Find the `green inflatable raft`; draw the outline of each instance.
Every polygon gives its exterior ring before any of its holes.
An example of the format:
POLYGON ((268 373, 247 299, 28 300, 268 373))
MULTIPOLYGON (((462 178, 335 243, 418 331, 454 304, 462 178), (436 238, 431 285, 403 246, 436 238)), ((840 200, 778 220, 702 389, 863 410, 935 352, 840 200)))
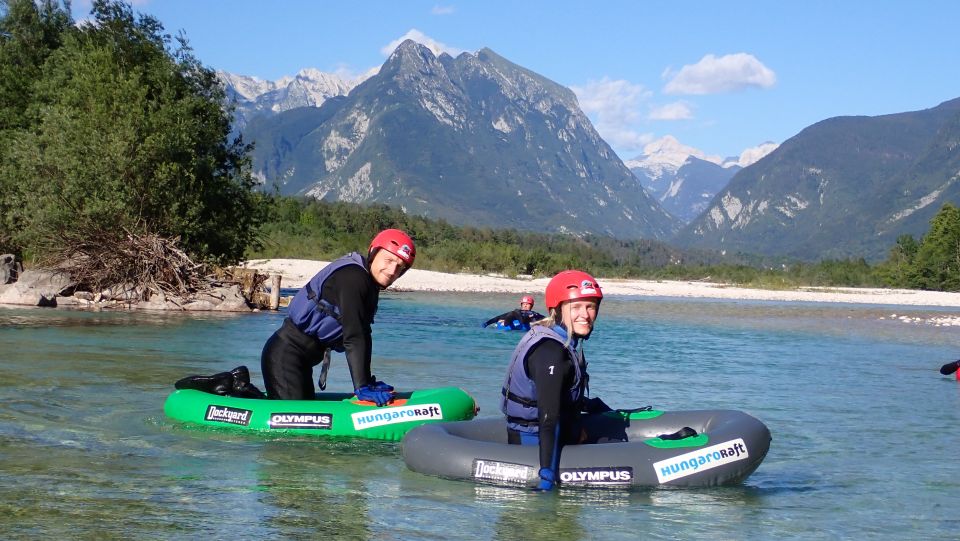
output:
POLYGON ((177 390, 168 397, 164 405, 164 412, 169 418, 187 423, 237 430, 330 437, 354 437, 398 441, 411 429, 422 424, 472 419, 478 412, 475 400, 465 391, 456 387, 443 387, 396 394, 396 399, 387 406, 379 407, 372 403, 359 401, 351 393, 318 393, 315 400, 272 400, 223 396, 190 389, 177 390))

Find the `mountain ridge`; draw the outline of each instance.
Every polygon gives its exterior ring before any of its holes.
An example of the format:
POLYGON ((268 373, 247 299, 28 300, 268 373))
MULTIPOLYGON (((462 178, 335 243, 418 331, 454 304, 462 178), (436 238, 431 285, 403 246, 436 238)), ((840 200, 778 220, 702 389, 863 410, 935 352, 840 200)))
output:
POLYGON ((592 233, 627 238, 668 238, 680 224, 650 198, 577 106, 572 90, 512 63, 488 49, 457 55, 434 55, 428 48, 409 40, 399 45, 376 74, 354 87, 346 97, 325 103, 312 116, 323 121, 310 131, 305 123, 294 138, 279 126, 297 124, 302 109, 289 110, 251 124, 247 139, 258 142, 253 161, 262 181, 276 181, 283 193, 297 193, 325 199, 390 204, 416 214, 443 218, 453 223, 512 227, 582 234, 592 233))
POLYGON ((803 259, 860 257, 881 260, 900 234, 922 235, 942 202, 960 202, 960 161, 955 150, 960 143, 960 97, 925 110, 876 116, 846 116, 827 119, 809 126, 755 164, 737 173, 725 189, 718 193, 705 213, 687 226, 675 239, 682 245, 792 257, 803 259))

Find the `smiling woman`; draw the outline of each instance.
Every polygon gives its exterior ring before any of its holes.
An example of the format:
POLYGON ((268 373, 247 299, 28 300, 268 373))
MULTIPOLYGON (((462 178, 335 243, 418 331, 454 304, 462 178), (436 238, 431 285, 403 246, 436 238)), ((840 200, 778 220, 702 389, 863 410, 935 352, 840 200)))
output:
POLYGON ((506 416, 508 443, 539 447, 539 489, 551 491, 559 479, 560 457, 563 445, 581 443, 589 437, 587 425, 581 423, 581 412, 596 413, 611 409, 597 399, 588 400, 588 377, 581 341, 588 339, 592 332, 603 296, 600 286, 590 274, 575 269, 558 273, 548 284, 545 295, 549 316, 534 323, 531 329, 520 341, 513 352, 502 391, 501 410, 506 416))

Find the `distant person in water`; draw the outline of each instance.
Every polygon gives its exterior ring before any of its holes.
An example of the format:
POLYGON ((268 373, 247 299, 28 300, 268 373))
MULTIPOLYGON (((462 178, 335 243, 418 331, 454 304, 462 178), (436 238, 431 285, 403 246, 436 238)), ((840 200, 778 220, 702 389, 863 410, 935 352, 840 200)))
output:
MULTIPOLYGON (((960 367, 960 360, 952 361, 945 364, 940 368, 940 373, 943 375, 949 375, 957 372, 960 367)), ((958 375, 958 379, 960 379, 960 375, 958 375)))
POLYGON ((545 316, 533 310, 534 299, 531 295, 526 295, 521 298, 519 308, 503 314, 494 317, 488 320, 481 325, 484 328, 496 322, 499 328, 508 328, 525 330, 529 329, 531 323, 544 319, 545 316))
MULTIPOLYGON (((372 326, 378 305, 380 291, 389 287, 413 265, 416 253, 413 241, 406 233, 396 229, 387 229, 377 234, 371 242, 365 257, 356 252, 343 256, 324 267, 299 290, 290 303, 287 316, 280 327, 265 343, 261 357, 261 367, 268 398, 286 400, 310 400, 316 396, 312 375, 313 367, 322 363, 318 384, 321 390, 325 389, 331 350, 345 352, 356 398, 383 406, 393 400, 393 386, 377 380, 371 372, 372 342, 372 326)), ((220 381, 227 372, 208 377, 194 377, 192 387, 188 377, 177 383, 178 388, 198 388, 211 392, 234 386, 220 381)))

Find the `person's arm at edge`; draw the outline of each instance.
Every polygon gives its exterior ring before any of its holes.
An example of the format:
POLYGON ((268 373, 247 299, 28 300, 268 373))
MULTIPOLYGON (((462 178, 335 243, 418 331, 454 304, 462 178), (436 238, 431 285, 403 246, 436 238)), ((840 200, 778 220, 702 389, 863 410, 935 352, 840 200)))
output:
POLYGON ((539 412, 539 455, 541 468, 554 468, 552 463, 554 451, 559 442, 556 441, 556 428, 559 418, 565 390, 564 383, 571 375, 573 369, 562 345, 552 340, 542 340, 528 355, 526 361, 527 370, 537 389, 537 404, 539 412))
POLYGON ((483 325, 483 327, 489 326, 491 324, 500 320, 507 320, 508 317, 516 311, 516 310, 501 314, 490 319, 486 321, 483 325))
POLYGON ((340 307, 343 345, 354 389, 367 385, 371 379, 372 339, 371 323, 373 315, 370 309, 370 294, 377 294, 371 287, 376 287, 368 271, 355 265, 349 265, 338 270, 327 280, 336 298, 333 302, 340 307))

